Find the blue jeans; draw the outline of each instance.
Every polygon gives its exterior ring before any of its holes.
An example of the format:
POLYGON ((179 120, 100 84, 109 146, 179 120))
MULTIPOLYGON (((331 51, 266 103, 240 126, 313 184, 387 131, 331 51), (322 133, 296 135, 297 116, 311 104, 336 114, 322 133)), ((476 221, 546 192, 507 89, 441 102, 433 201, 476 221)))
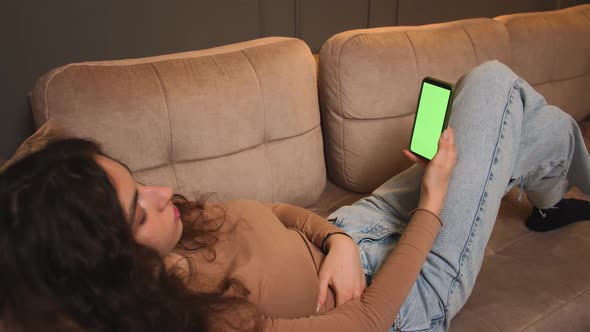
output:
MULTIPOLYGON (((548 105, 542 96, 503 64, 493 61, 478 66, 461 79, 458 84, 449 125, 454 128, 458 160, 450 182, 448 193, 440 216, 444 224, 411 291, 401 308, 392 330, 411 331, 447 331, 452 318, 458 313, 469 297, 482 264, 485 248, 496 220, 502 197, 515 185, 520 185, 533 205, 539 208, 550 207, 557 203, 572 186, 578 186, 586 195, 590 195, 590 159, 576 121, 555 106, 548 105)), ((385 182, 369 196, 351 205, 338 209, 328 219, 348 233, 358 244, 364 269, 369 279, 377 273, 385 258, 389 255, 410 219, 409 212, 418 205, 423 168, 415 165, 385 182)))

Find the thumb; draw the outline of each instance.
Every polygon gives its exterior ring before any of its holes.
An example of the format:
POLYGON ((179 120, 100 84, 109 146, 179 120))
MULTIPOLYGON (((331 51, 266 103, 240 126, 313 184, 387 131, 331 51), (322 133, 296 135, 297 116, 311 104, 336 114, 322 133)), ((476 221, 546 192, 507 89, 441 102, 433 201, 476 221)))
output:
POLYGON ((445 131, 447 131, 448 135, 448 140, 449 144, 453 145, 454 143, 454 129, 452 127, 448 127, 445 131))
POLYGON ((448 148, 450 145, 450 141, 452 138, 452 129, 450 128, 446 128, 442 133, 438 142, 438 150, 437 154, 439 154, 446 153, 448 148))
POLYGON ((449 127, 442 132, 439 142, 439 146, 442 142, 442 144, 447 144, 449 143, 452 129, 449 127))
POLYGON ((329 284, 329 281, 326 275, 322 274, 320 274, 319 283, 319 293, 316 311, 319 312, 320 310, 323 306, 325 302, 327 296, 329 284))

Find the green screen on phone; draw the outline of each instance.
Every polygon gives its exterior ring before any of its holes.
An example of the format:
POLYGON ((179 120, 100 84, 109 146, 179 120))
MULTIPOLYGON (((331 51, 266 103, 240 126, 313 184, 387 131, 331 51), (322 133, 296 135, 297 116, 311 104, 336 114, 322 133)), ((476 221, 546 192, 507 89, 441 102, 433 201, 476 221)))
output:
POLYGON ((424 81, 421 92, 410 147, 411 151, 429 160, 433 158, 437 151, 438 147, 438 143, 445 121, 446 114, 451 95, 451 87, 443 87, 424 81))

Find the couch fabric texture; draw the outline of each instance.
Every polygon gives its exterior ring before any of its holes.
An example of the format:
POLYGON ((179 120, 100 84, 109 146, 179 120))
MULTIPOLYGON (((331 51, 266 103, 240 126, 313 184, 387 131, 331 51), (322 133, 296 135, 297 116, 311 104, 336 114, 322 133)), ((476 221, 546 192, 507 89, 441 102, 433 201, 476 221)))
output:
MULTIPOLYGON (((419 82, 426 75, 453 82, 472 67, 495 58, 511 67, 554 103, 580 122, 590 114, 590 4, 552 12, 519 14, 487 19, 471 19, 424 26, 380 28, 348 31, 334 36, 321 48, 318 75, 311 50, 300 40, 280 37, 266 38, 207 50, 128 60, 76 63, 54 69, 37 81, 31 97, 32 111, 37 127, 51 119, 70 134, 98 140, 109 154, 127 164, 140 182, 169 185, 188 197, 198 192, 216 192, 218 200, 241 198, 284 202, 307 207, 325 217, 341 205, 351 203, 410 165, 400 152, 408 143, 417 101, 419 82)), ((538 234, 529 232, 522 224, 532 207, 514 191, 506 196, 473 295, 452 324, 451 331, 590 331, 590 223, 579 223, 553 232, 538 234)), ((590 138, 590 125, 582 121, 585 136, 590 138)), ((575 190, 570 195, 581 196, 575 190)))
POLYGON ((265 201, 286 201, 307 207, 316 201, 324 188, 326 179, 316 82, 315 62, 305 44, 298 40, 286 38, 270 38, 215 49, 137 60, 73 64, 53 70, 38 82, 33 92, 33 115, 37 125, 52 117, 73 135, 96 138, 112 156, 123 161, 132 169, 139 180, 146 183, 160 183, 171 186, 178 192, 189 196, 198 191, 214 191, 223 199, 247 197, 265 201))

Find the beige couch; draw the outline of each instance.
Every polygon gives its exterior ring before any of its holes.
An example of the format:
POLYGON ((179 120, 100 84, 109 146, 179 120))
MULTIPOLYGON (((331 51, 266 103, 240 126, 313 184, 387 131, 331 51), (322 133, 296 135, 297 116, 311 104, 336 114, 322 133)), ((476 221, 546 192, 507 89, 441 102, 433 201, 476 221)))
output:
MULTIPOLYGON (((399 151, 407 144, 412 125, 420 78, 429 75, 453 82, 473 66, 494 58, 508 64, 554 103, 581 121, 590 113, 590 4, 560 11, 503 16, 495 19, 474 19, 417 27, 396 27, 349 31, 334 36, 323 46, 319 58, 319 81, 313 55, 302 41, 290 38, 267 38, 206 50, 139 59, 70 64, 53 70, 38 80, 30 99, 37 127, 51 118, 72 134, 97 139, 109 154, 125 162, 141 182, 169 185, 181 193, 217 192, 216 199, 251 198, 266 201, 279 201, 305 206, 325 216, 342 205, 358 199, 409 165, 399 151)), ((590 331, 590 223, 579 223, 545 234, 530 233, 522 224, 532 207, 511 191, 505 200, 475 289, 467 305, 453 321, 451 331, 590 331)))

